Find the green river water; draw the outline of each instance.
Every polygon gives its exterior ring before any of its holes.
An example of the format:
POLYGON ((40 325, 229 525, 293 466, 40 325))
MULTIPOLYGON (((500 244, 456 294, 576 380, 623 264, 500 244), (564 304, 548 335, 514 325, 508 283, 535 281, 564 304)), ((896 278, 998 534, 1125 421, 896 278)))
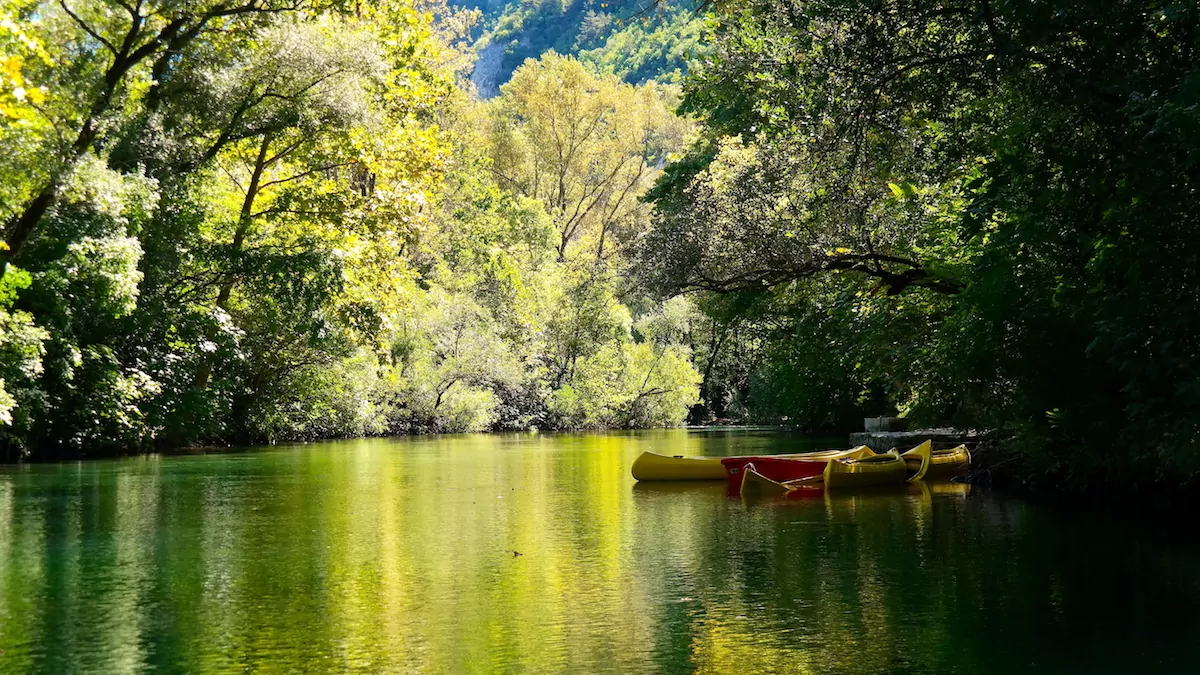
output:
POLYGON ((1199 550, 1186 529, 1166 537, 1136 520, 1052 509, 966 485, 940 484, 785 502, 748 503, 725 496, 723 485, 635 485, 628 467, 641 451, 714 455, 809 450, 815 442, 758 432, 677 430, 634 434, 459 436, 353 441, 263 448, 249 452, 0 468, 0 672, 77 673, 174 672, 653 673, 1053 673, 1200 672, 1199 550))

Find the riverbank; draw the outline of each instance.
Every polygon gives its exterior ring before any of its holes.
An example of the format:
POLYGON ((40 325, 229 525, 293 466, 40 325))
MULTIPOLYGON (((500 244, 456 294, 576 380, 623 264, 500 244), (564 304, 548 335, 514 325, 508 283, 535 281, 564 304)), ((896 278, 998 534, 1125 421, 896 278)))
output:
POLYGON ((1156 514, 1189 505, 1200 505, 1200 490, 1187 483, 1152 480, 1081 484, 1066 477, 1035 472, 1026 466, 1012 439, 1001 440, 982 434, 949 429, 919 430, 911 432, 855 432, 840 436, 808 433, 785 425, 745 425, 724 424, 711 426, 685 426, 652 430, 581 430, 480 432, 472 434, 436 434, 428 433, 385 436, 335 437, 259 444, 202 445, 100 454, 84 452, 51 456, 39 455, 18 459, 9 455, 0 465, 32 465, 128 458, 149 455, 176 457, 246 453, 277 446, 333 444, 342 441, 399 440, 409 438, 455 439, 474 436, 503 438, 546 437, 630 436, 667 431, 682 431, 694 436, 723 435, 729 438, 722 455, 748 454, 749 450, 738 441, 751 436, 763 439, 776 439, 776 449, 762 448, 761 454, 776 454, 796 443, 803 443, 805 450, 828 449, 866 444, 879 450, 916 445, 927 438, 944 448, 966 442, 972 451, 972 470, 958 480, 974 485, 986 486, 1041 503, 1071 505, 1080 500, 1087 504, 1100 505, 1116 502, 1126 505, 1136 502, 1156 514))
POLYGON ((18 456, 13 448, 0 446, 0 464, 40 463, 70 461, 114 459, 148 455, 179 456, 237 452, 252 448, 354 440, 430 437, 537 435, 590 435, 599 434, 612 435, 633 434, 666 430, 680 430, 699 433, 763 433, 789 438, 807 438, 822 439, 830 448, 839 447, 841 435, 833 433, 814 433, 791 426, 764 424, 717 424, 665 426, 632 429, 614 428, 590 428, 541 430, 534 428, 524 430, 512 429, 460 433, 449 433, 430 430, 416 430, 408 433, 359 435, 333 435, 322 437, 287 439, 272 441, 249 441, 241 443, 184 445, 139 449, 122 449, 100 452, 84 450, 64 451, 58 448, 54 454, 36 452, 24 457, 18 456))

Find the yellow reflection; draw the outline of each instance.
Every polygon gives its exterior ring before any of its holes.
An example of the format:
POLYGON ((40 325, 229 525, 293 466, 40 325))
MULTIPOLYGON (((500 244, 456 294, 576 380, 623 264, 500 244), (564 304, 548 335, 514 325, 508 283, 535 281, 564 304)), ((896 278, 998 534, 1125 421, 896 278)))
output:
POLYGON ((954 600, 922 576, 936 561, 938 498, 966 494, 958 484, 917 484, 905 489, 765 503, 750 507, 725 496, 725 484, 633 483, 628 466, 641 451, 655 449, 681 455, 771 451, 763 436, 716 437, 674 430, 641 434, 455 436, 303 445, 247 454, 77 465, 39 478, 66 496, 48 512, 50 500, 17 500, 17 477, 0 477, 0 644, 45 644, 50 635, 69 635, 87 669, 103 672, 189 666, 204 672, 646 672, 667 671, 797 673, 835 669, 885 672, 913 638, 904 631, 916 596, 925 607, 954 600))
POLYGON ((956 497, 963 498, 970 495, 972 491, 972 485, 965 483, 946 481, 934 481, 927 484, 932 495, 943 497, 956 497))

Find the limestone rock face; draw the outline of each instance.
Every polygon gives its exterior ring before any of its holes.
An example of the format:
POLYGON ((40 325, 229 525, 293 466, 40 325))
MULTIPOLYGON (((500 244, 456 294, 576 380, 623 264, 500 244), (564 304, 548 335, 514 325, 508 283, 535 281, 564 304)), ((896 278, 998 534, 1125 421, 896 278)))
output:
POLYGON ((477 94, 480 98, 485 100, 493 98, 499 94, 499 86, 498 77, 504 54, 504 45, 497 43, 490 43, 479 50, 478 58, 471 74, 471 81, 475 86, 477 94))

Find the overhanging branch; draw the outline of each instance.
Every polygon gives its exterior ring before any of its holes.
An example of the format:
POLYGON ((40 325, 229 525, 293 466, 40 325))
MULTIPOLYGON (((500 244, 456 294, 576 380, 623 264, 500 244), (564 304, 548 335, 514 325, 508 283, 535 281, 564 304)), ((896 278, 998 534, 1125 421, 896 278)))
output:
POLYGON ((879 281, 879 288, 890 296, 902 293, 910 288, 923 288, 945 295, 955 295, 965 288, 959 280, 933 275, 918 261, 898 256, 876 253, 872 254, 840 254, 789 265, 773 267, 761 267, 730 275, 711 276, 700 272, 693 272, 679 289, 685 292, 699 290, 723 293, 751 290, 763 290, 783 284, 810 278, 826 273, 853 272, 879 281))

